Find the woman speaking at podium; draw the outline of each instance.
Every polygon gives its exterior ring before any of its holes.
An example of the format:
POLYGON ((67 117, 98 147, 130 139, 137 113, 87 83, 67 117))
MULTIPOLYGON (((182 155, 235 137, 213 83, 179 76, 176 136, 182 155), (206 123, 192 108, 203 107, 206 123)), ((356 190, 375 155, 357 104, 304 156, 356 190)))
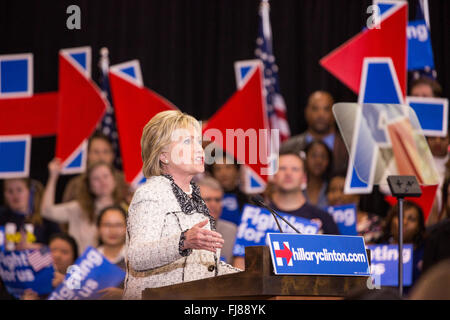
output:
POLYGON ((127 247, 126 262, 127 271, 123 299, 141 299, 143 289, 159 287, 241 271, 220 261, 220 250, 224 242, 221 235, 215 231, 215 222, 200 195, 199 188, 192 180, 193 176, 204 171, 204 152, 202 146, 200 125, 196 119, 179 111, 172 110, 158 113, 144 127, 141 142, 141 152, 143 163, 143 173, 148 180, 136 190, 128 211, 126 249, 127 247))

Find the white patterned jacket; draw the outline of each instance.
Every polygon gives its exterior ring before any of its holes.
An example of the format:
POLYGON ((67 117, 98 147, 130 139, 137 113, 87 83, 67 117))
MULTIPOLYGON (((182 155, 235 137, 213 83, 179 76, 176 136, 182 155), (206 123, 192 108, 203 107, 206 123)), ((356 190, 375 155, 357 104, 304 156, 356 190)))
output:
POLYGON ((159 287, 242 271, 220 261, 214 253, 203 250, 187 250, 181 251, 182 234, 196 224, 208 218, 209 222, 204 228, 215 230, 215 223, 200 195, 198 186, 191 182, 193 190, 191 198, 179 188, 168 174, 149 178, 146 183, 137 189, 130 204, 127 221, 126 251, 126 267, 127 271, 123 299, 141 299, 143 289, 159 287))

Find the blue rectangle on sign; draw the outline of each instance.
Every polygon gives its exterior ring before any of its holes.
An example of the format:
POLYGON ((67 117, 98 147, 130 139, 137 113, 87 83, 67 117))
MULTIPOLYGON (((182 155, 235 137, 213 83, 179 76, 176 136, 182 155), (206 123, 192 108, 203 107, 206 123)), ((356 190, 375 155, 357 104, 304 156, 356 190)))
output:
POLYGON ((1 61, 0 64, 1 75, 0 76, 0 84, 1 82, 0 91, 2 93, 21 93, 29 91, 28 84, 28 59, 19 59, 17 60, 9 60, 1 61))
POLYGON ((428 102, 426 103, 422 103, 415 101, 417 102, 410 102, 410 106, 415 112, 419 121, 422 130, 426 130, 441 131, 443 130, 444 120, 444 104, 438 103, 433 104, 428 102))
MULTIPOLYGON (((376 280, 379 276, 379 284, 382 286, 398 286, 398 245, 381 244, 379 245, 368 245, 367 248, 371 250, 371 271, 372 275, 376 280)), ((403 249, 403 285, 408 286, 412 285, 413 249, 411 244, 404 244, 403 249)))
POLYGON ((363 238, 354 236, 320 235, 311 235, 267 233, 275 274, 295 275, 335 275, 358 276, 370 276, 369 266, 363 238))
POLYGON ((26 164, 27 140, 18 140, 16 141, 0 141, 0 173, 19 172, 24 172, 26 168, 26 164))

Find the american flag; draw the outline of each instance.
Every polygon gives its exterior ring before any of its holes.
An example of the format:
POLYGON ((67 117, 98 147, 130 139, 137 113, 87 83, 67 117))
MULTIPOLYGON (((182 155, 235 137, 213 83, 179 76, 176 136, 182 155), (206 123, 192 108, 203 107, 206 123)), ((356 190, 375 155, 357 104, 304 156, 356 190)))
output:
POLYGON ((280 92, 278 78, 278 67, 275 63, 275 59, 272 48, 272 38, 270 20, 269 16, 270 6, 268 0, 261 0, 259 15, 259 25, 258 36, 256 42, 257 47, 255 51, 256 57, 262 61, 264 66, 264 82, 266 102, 267 111, 271 129, 278 129, 280 134, 281 143, 290 137, 290 130, 287 118, 285 102, 280 92))
MULTIPOLYGON (((429 35, 431 32, 430 26, 429 9, 428 0, 419 0, 416 5, 416 15, 415 20, 424 20, 426 23, 428 29, 429 35)), ((415 80, 423 76, 431 78, 435 80, 437 80, 437 72, 435 68, 426 67, 422 70, 412 70, 410 76, 411 76, 411 80, 415 80)))
POLYGON ((108 48, 102 48, 100 52, 101 56, 99 63, 101 73, 100 84, 100 88, 107 99, 108 103, 107 109, 105 114, 98 126, 97 130, 101 132, 108 137, 112 144, 114 150, 115 156, 115 160, 114 164, 118 169, 122 169, 122 160, 120 154, 119 140, 114 109, 112 103, 110 87, 108 74, 109 72, 109 65, 108 48))
POLYGON ((53 264, 53 260, 50 252, 48 248, 46 247, 42 247, 44 248, 33 250, 27 253, 28 262, 35 272, 38 272, 44 268, 45 268, 53 264))

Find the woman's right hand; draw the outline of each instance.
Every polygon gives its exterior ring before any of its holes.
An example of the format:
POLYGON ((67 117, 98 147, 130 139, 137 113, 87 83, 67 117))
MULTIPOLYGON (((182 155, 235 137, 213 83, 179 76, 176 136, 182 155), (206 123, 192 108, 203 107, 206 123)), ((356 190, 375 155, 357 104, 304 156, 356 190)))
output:
POLYGON ((207 219, 195 225, 185 233, 185 237, 184 246, 183 250, 188 249, 194 249, 212 251, 210 252, 216 253, 216 250, 223 247, 224 241, 221 234, 214 231, 208 230, 202 228, 210 221, 207 219))
POLYGON ((61 160, 59 158, 55 158, 51 160, 48 165, 49 175, 50 178, 58 178, 62 168, 61 160))

